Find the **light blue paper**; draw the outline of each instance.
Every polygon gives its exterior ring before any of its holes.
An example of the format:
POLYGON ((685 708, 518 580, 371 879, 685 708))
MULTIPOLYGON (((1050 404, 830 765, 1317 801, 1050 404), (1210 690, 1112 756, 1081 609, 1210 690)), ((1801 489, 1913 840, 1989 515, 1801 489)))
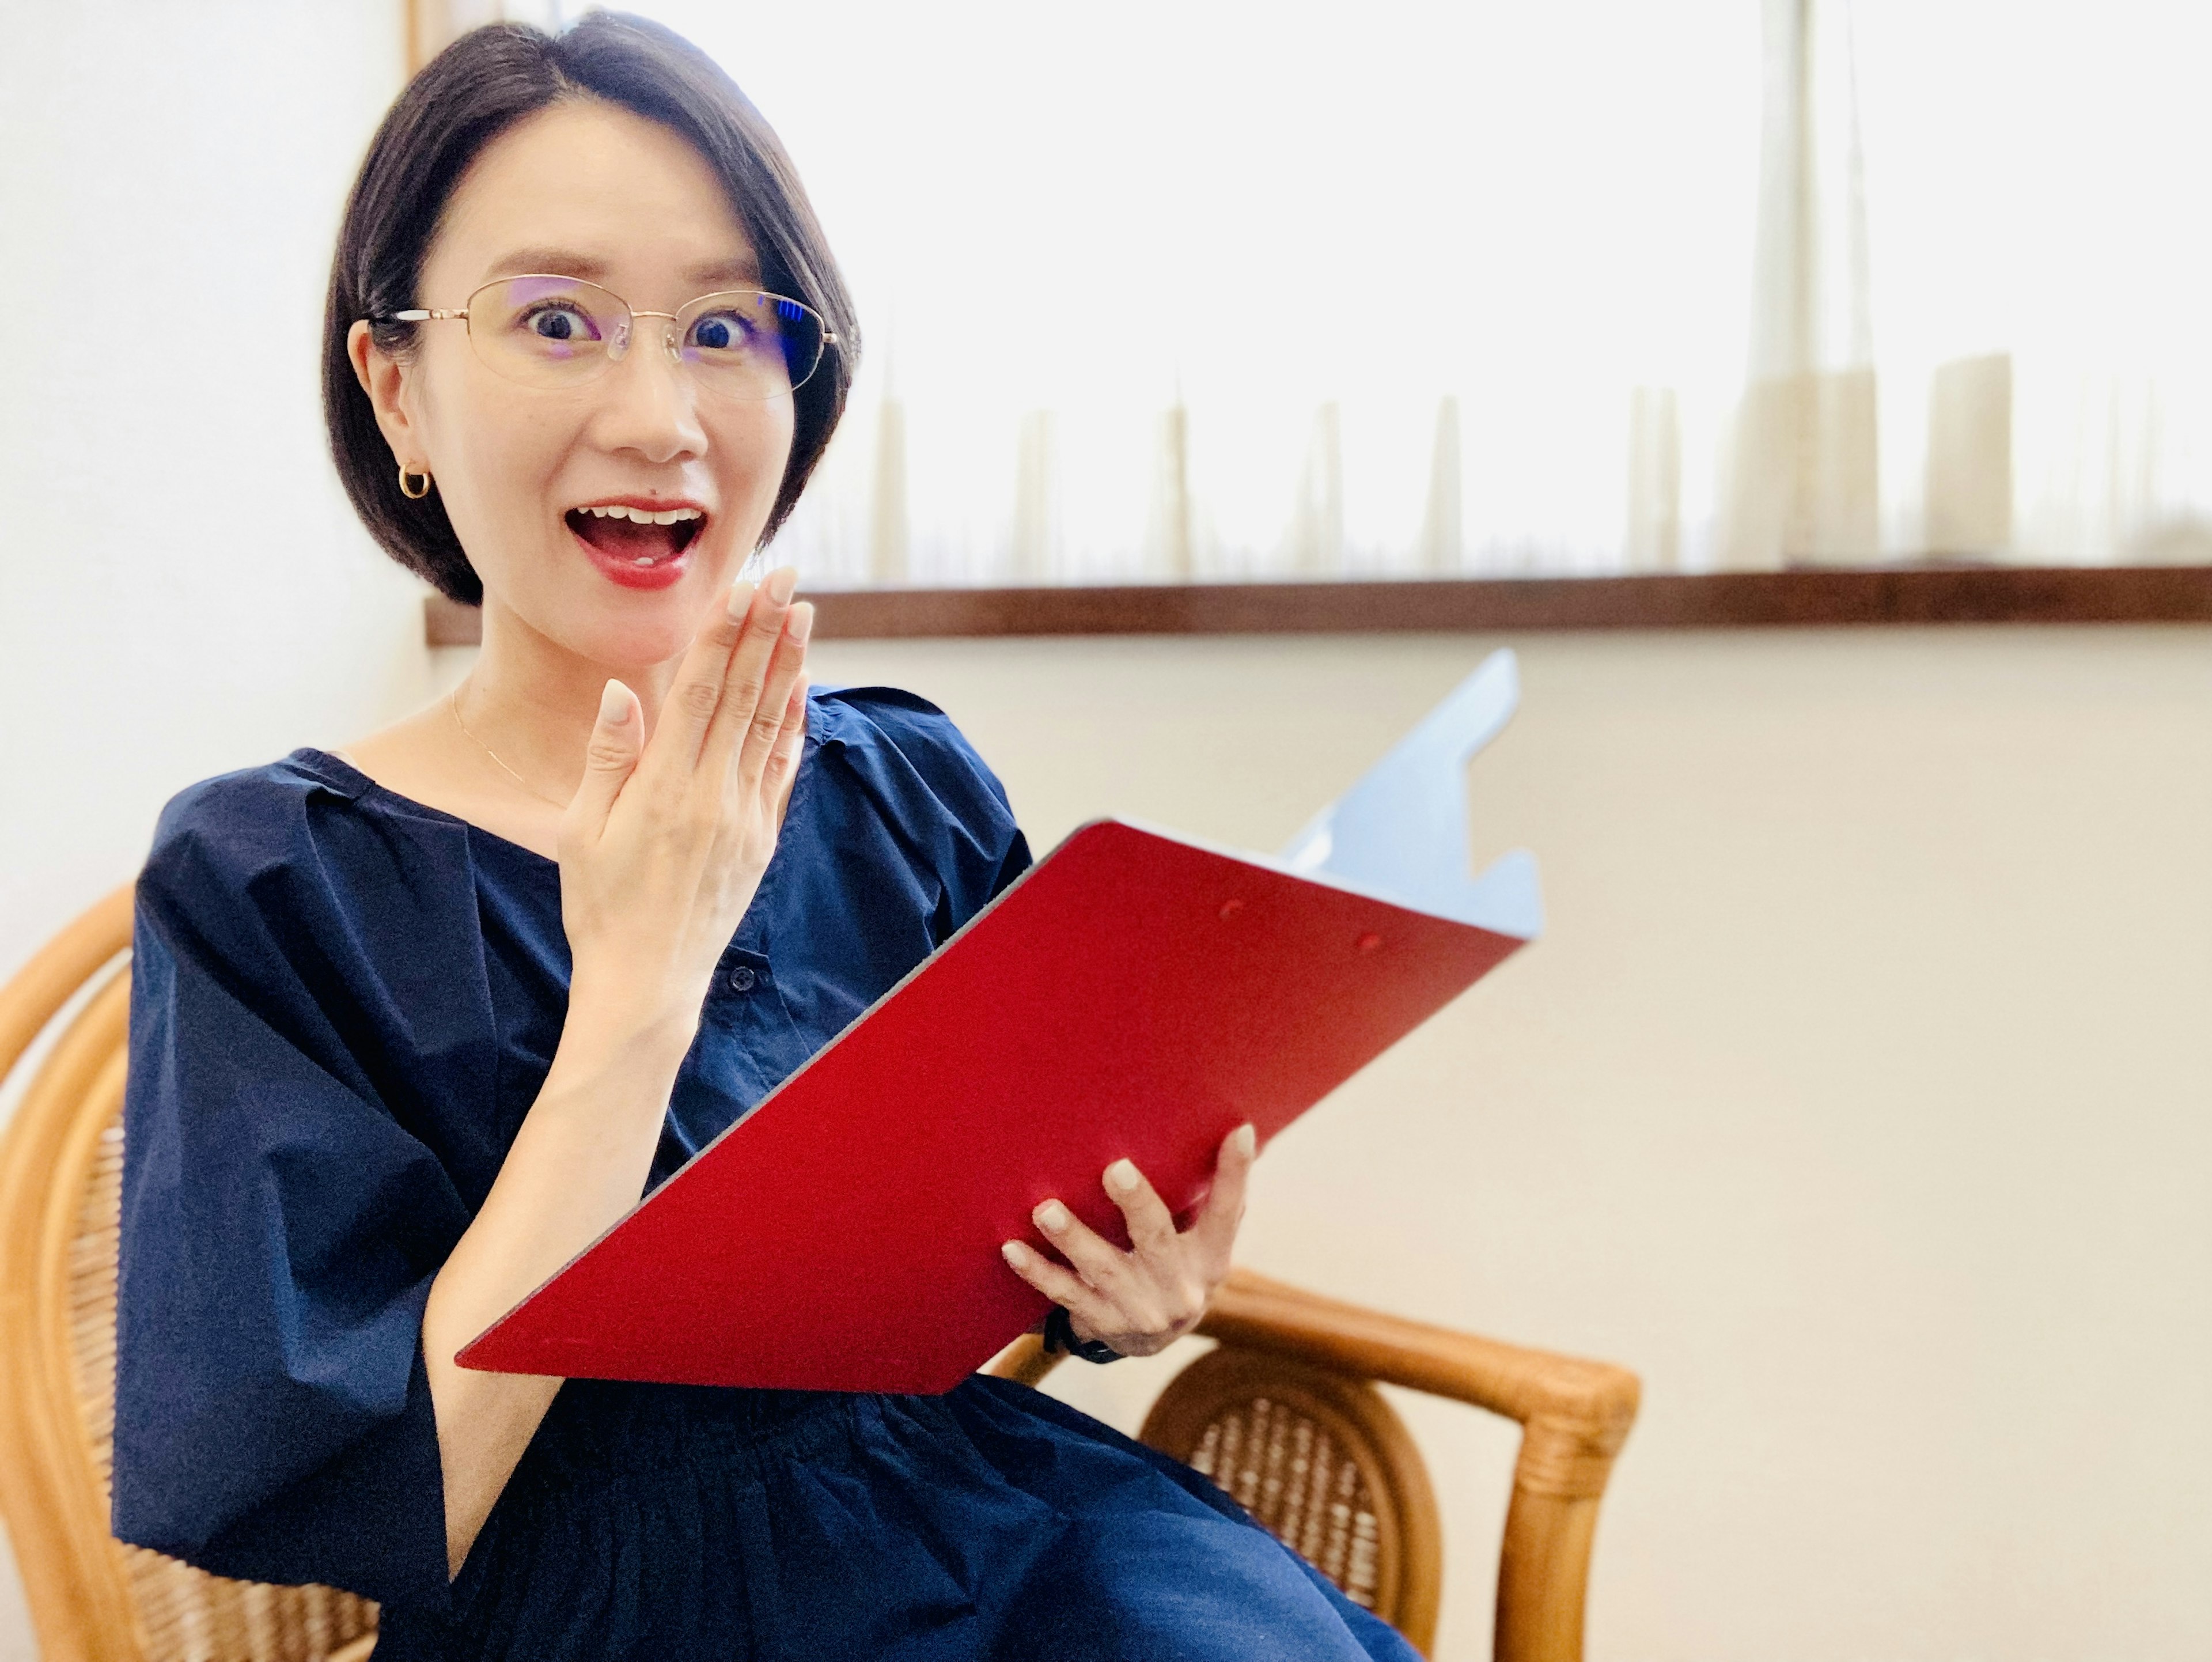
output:
POLYGON ((1279 857, 1297 872, 1334 878, 1438 916, 1516 937, 1534 939, 1542 928, 1542 906, 1535 860, 1528 850, 1509 851, 1477 876, 1470 875, 1464 764, 1501 731, 1518 704, 1517 662, 1510 649, 1495 652, 1369 770, 1287 844, 1279 857))

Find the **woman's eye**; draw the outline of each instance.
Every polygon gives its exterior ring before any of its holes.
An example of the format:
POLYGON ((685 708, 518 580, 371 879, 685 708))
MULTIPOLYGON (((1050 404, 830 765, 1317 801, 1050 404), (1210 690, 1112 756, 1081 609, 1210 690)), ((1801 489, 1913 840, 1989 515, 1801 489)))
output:
POLYGON ((568 307, 544 307, 532 314, 525 320, 525 326, 539 338, 550 341, 567 342, 592 338, 589 320, 580 313, 568 307))
POLYGON ((749 332, 738 320, 726 314, 715 314, 701 319, 694 326, 692 332, 693 344, 703 350, 728 350, 740 348, 746 344, 749 332))

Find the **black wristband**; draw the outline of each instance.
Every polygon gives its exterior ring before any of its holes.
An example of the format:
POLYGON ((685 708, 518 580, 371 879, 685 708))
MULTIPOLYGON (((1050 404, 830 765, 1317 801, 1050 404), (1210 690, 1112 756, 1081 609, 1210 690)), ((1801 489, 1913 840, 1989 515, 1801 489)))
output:
POLYGON ((1073 1333, 1070 1315, 1065 1307, 1054 1306, 1045 1319, 1042 1332, 1043 1348, 1048 1353, 1064 1353, 1094 1364, 1103 1364, 1121 1360, 1121 1354, 1101 1339, 1078 1342, 1073 1333))

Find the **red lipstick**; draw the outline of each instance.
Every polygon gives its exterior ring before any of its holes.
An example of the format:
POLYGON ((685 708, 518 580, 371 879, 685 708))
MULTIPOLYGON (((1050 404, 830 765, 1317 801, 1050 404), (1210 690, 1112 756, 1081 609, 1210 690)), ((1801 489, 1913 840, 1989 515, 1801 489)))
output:
POLYGON ((687 499, 628 496, 606 497, 568 509, 562 517, 568 532, 600 573, 617 586, 641 590, 661 590, 679 582, 690 567, 690 553, 708 523, 704 506, 687 499))

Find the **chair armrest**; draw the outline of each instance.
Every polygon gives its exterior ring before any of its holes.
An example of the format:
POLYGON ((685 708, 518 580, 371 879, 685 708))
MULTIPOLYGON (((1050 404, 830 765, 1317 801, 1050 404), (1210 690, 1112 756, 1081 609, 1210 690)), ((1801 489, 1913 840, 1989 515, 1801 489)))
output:
MULTIPOLYGON (((1288 1356, 1354 1377, 1371 1379, 1460 1401, 1539 1428, 1541 1434, 1528 1446, 1523 1480, 1555 1493, 1602 1492, 1607 1470, 1632 1428, 1641 1397, 1638 1376, 1619 1367, 1504 1343, 1391 1315, 1315 1294, 1240 1269, 1231 1272, 1196 1331, 1224 1343, 1288 1356)), ((1044 1352, 1038 1335, 1023 1335, 986 1367, 985 1373, 1036 1385, 1063 1359, 1044 1352)))
MULTIPOLYGON (((1516 1421, 1524 1428, 1501 1553, 1492 1653, 1498 1662, 1580 1662, 1587 1578, 1597 1513, 1614 1461, 1633 1424, 1641 1397, 1638 1376, 1619 1367, 1500 1342, 1327 1299, 1239 1269, 1222 1285, 1196 1331, 1231 1347, 1284 1356, 1352 1378, 1378 1380, 1464 1403, 1516 1421)), ((1008 1346, 984 1371, 1035 1385, 1061 1361, 1032 1333, 1008 1346)))
POLYGON ((1618 1452, 1634 1422, 1641 1395, 1638 1376, 1619 1367, 1521 1347, 1403 1318, 1304 1291, 1240 1269, 1224 1283, 1197 1331, 1223 1342, 1291 1356, 1316 1365, 1464 1402, 1521 1422, 1574 1432, 1607 1462, 1618 1452))
POLYGON ((1008 1379, 1035 1387, 1065 1359, 1063 1354, 1045 1352, 1042 1336, 1035 1332, 1023 1334, 979 1371, 991 1376, 1008 1379))
POLYGON ((1633 1424, 1640 1398, 1640 1381, 1626 1369, 1481 1338, 1328 1300, 1240 1269, 1224 1284, 1198 1330, 1226 1344, 1260 1350, 1454 1399, 1514 1419, 1524 1427, 1501 1552, 1492 1649, 1497 1662, 1582 1662, 1587 1580, 1597 1513, 1614 1461, 1633 1424))

